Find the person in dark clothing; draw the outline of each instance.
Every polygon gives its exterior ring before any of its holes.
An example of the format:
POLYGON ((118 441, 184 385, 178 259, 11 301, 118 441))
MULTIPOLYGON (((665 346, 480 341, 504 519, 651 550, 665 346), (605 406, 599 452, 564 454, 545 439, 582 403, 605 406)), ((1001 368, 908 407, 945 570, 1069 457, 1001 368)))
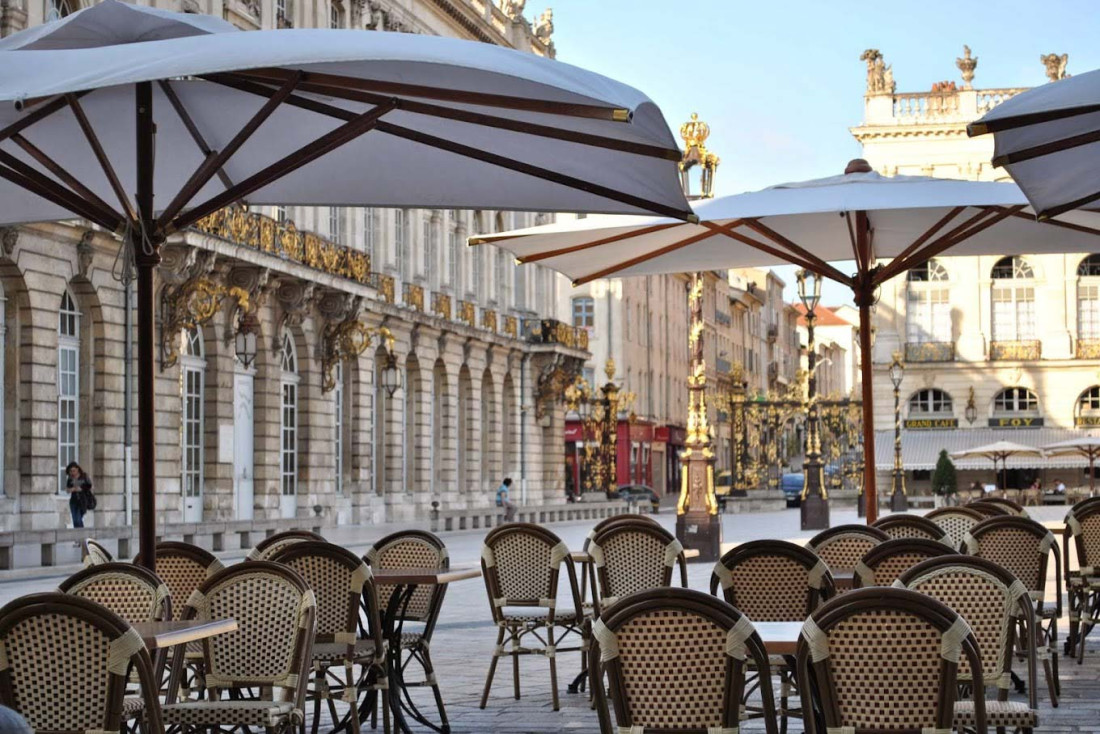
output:
POLYGON ((67 481, 66 486, 70 493, 69 506, 74 528, 84 528, 83 519, 87 509, 87 501, 93 486, 91 479, 76 462, 70 462, 66 468, 67 481))

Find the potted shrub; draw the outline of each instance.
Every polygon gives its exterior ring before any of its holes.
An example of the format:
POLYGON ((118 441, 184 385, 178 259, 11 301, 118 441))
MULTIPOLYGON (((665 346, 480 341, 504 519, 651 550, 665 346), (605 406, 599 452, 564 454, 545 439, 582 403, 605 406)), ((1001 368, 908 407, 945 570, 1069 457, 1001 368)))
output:
POLYGON ((950 500, 957 492, 957 476, 956 469, 947 452, 944 448, 940 453, 937 462, 932 478, 932 488, 934 495, 934 502, 936 507, 940 507, 946 504, 950 504, 950 500))

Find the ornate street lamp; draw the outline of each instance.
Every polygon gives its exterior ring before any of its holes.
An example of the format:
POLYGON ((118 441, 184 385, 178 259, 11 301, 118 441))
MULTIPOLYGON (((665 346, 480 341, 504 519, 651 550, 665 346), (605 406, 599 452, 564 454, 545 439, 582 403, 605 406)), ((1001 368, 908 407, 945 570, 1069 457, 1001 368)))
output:
POLYGON ((247 311, 241 316, 234 339, 234 347, 236 357, 246 369, 250 367, 256 358, 258 350, 255 315, 251 311, 247 311))
POLYGON ((382 377, 382 385, 386 392, 388 397, 392 398, 397 390, 401 387, 401 373, 397 365, 396 357, 392 349, 387 349, 381 377, 382 377))
POLYGON ((964 416, 968 423, 968 424, 973 425, 977 418, 977 408, 975 402, 974 387, 970 385, 968 401, 965 408, 964 416))
POLYGON ((804 484, 801 500, 801 526, 802 530, 815 529, 829 528, 829 513, 828 498, 824 484, 820 429, 820 407, 818 403, 816 370, 817 364, 814 331, 816 319, 816 309, 820 303, 822 279, 818 274, 803 269, 795 273, 799 297, 806 310, 808 360, 807 423, 803 466, 804 484))
POLYGON ((585 472, 581 492, 608 492, 615 487, 617 464, 617 427, 620 413, 628 411, 635 398, 634 393, 622 391, 620 386, 613 381, 615 370, 614 360, 609 359, 605 367, 608 382, 601 387, 595 389, 582 377, 578 376, 575 382, 565 388, 564 397, 567 409, 577 414, 582 424, 585 472))
POLYGON ((908 511, 908 506, 904 482, 904 473, 902 461, 900 399, 900 389, 904 375, 904 366, 902 362, 900 352, 895 352, 889 370, 889 374, 894 390, 894 407, 895 429, 893 482, 891 500, 891 511, 896 512, 904 512, 908 511))

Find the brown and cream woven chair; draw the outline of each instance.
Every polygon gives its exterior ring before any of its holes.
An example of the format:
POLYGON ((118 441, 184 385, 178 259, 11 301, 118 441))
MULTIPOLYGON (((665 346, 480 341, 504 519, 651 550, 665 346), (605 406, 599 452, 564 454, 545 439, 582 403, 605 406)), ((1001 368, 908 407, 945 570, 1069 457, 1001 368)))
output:
POLYGON ((136 713, 125 701, 128 675, 132 668, 138 686, 137 711, 144 711, 142 730, 148 734, 163 734, 157 681, 149 655, 140 635, 118 615, 94 601, 63 592, 23 596, 0 609, 0 703, 22 714, 34 732, 57 734, 120 733, 125 720, 136 713))
MULTIPOLYGON (((717 594, 720 586, 725 601, 756 622, 796 622, 805 620, 824 601, 836 594, 831 573, 823 560, 807 548, 783 540, 757 540, 742 544, 724 554, 714 567, 710 582, 710 594, 717 594)), ((801 710, 789 709, 789 700, 795 684, 793 658, 775 657, 771 663, 779 676, 781 689, 779 709, 780 732, 786 732, 788 715, 801 716, 801 710)), ((753 716, 765 713, 746 703, 746 710, 753 716)))
MULTIPOLYGON (((334 724, 340 720, 334 702, 341 701, 349 706, 347 720, 351 731, 357 734, 359 730, 358 682, 353 670, 357 664, 375 672, 371 683, 377 686, 384 672, 384 646, 377 614, 378 607, 376 599, 366 606, 376 614, 370 628, 377 631, 375 637, 360 640, 358 636, 359 616, 365 589, 375 595, 371 571, 365 562, 346 549, 323 541, 306 541, 283 545, 271 561, 287 566, 297 572, 313 591, 316 601, 316 626, 312 650, 313 686, 306 694, 314 702, 313 729, 318 730, 322 701, 326 701, 334 724)), ((389 732, 389 716, 383 699, 385 729, 389 732)))
POLYGON ((263 539, 250 550, 246 557, 246 561, 269 560, 285 546, 293 543, 309 541, 326 541, 321 535, 304 529, 295 529, 276 533, 263 539))
MULTIPOLYGON (((430 653, 430 646, 446 590, 446 585, 433 586, 423 585, 414 590, 399 621, 402 625, 401 642, 402 651, 408 655, 401 660, 407 677, 409 663, 415 660, 425 673, 421 682, 405 679, 405 687, 431 687, 442 728, 449 726, 436 672, 430 653)), ((414 568, 445 570, 449 568, 449 555, 444 543, 435 535, 427 531, 407 530, 391 534, 377 541, 362 558, 372 570, 414 568)), ((379 611, 384 611, 393 599, 394 585, 376 584, 379 611)))
POLYGON ((853 572, 860 559, 872 548, 891 538, 882 530, 864 525, 849 524, 832 527, 812 537, 806 546, 822 559, 833 573, 842 572, 853 572))
POLYGON ((1017 501, 1004 496, 990 496, 981 501, 1002 507, 1011 515, 1029 517, 1026 509, 1017 501))
POLYGON ((1014 514, 1010 509, 999 503, 991 500, 998 498, 985 497, 983 499, 970 502, 965 506, 981 513, 987 518, 997 516, 1009 516, 1014 514))
POLYGON ((873 526, 883 531, 893 539, 915 538, 933 540, 950 544, 951 540, 945 530, 931 519, 917 515, 905 513, 897 513, 885 516, 876 521, 873 526))
POLYGON ((1017 637, 1018 644, 1025 650, 1033 638, 1036 642, 1038 658, 1042 664, 1052 705, 1057 707, 1059 694, 1057 621, 1061 618, 1062 602, 1061 555, 1052 533, 1040 524, 1028 518, 1019 516, 1002 516, 987 519, 973 528, 969 537, 965 539, 966 552, 984 558, 1000 565, 1011 573, 1025 585, 1035 605, 1036 622, 1033 637, 1017 637), (1052 604, 1045 603, 1048 561, 1053 553, 1055 565, 1056 601, 1052 604))
POLYGON ((924 517, 940 526, 947 534, 950 540, 950 544, 957 549, 963 550, 965 537, 974 526, 985 519, 985 515, 971 507, 957 506, 955 507, 941 507, 930 512, 924 517))
POLYGON ((549 660, 553 708, 559 710, 556 653, 587 649, 574 566, 569 556, 569 549, 555 534, 537 525, 526 523, 509 523, 489 531, 483 542, 481 564, 493 618, 498 628, 497 640, 480 704, 485 709, 499 658, 505 656, 513 658, 514 698, 520 699, 519 658, 524 655, 542 655, 549 660), (570 597, 567 609, 557 609, 559 574, 563 564, 568 578, 570 597), (560 647, 561 638, 573 632, 583 638, 576 648, 560 647))
MULTIPOLYGON (((970 663, 975 690, 985 689, 977 643, 965 619, 939 601, 909 590, 893 588, 867 588, 844 593, 824 605, 805 622, 797 645, 797 670, 801 689, 816 701, 815 710, 823 712, 824 731, 812 717, 807 716, 807 734, 841 733, 860 734, 889 731, 910 734, 946 734, 952 731, 957 697, 957 677, 960 658, 970 663)), ((977 697, 974 708, 974 731, 986 734, 984 697, 977 697)), ((810 709, 809 701, 802 702, 805 709, 810 709)))
MULTIPOLYGON (((982 661, 982 677, 986 685, 998 687, 996 700, 985 700, 987 724, 992 727, 1030 731, 1038 724, 1036 693, 1033 685, 1028 703, 1008 700, 1011 678, 1017 624, 1022 622, 1023 634, 1031 635, 1034 618, 1032 602, 1025 585, 997 563, 975 556, 957 555, 928 559, 909 569, 895 582, 895 586, 919 592, 942 602, 966 619, 974 634, 982 661)), ((974 727, 974 701, 968 700, 955 703, 955 724, 958 729, 974 727)), ((964 689, 971 676, 968 662, 960 659, 958 677, 964 689)), ((1036 665, 1034 646, 1030 646, 1027 663, 1030 679, 1034 680, 1036 665)), ((974 696, 985 696, 985 692, 974 690, 974 696)))
MULTIPOLYGON (((614 525, 635 523, 645 525, 661 527, 657 521, 648 515, 643 515, 627 513, 606 518, 595 524, 586 537, 582 545, 582 551, 587 554, 592 539, 605 528, 614 525)), ((591 606, 587 600, 589 580, 594 591, 596 584, 594 567, 590 560, 579 564, 577 569, 578 573, 582 606, 591 606)))
POLYGON ((887 541, 870 550, 857 564, 854 570, 853 588, 880 586, 890 586, 903 572, 925 559, 943 555, 958 554, 955 550, 941 542, 917 538, 901 538, 887 541))
MULTIPOLYGON (((603 616, 594 623, 590 667, 609 683, 617 731, 635 734, 737 734, 740 723, 740 705, 746 694, 746 676, 750 663, 765 680, 769 674, 768 656, 748 617, 721 600, 691 589, 661 588, 636 593, 605 608, 603 616)), ((769 685, 760 688, 766 734, 776 734, 774 702, 769 685)), ((602 733, 610 734, 613 730, 602 684, 594 686, 602 733)))
POLYGON ((591 540, 587 549, 595 571, 594 605, 597 616, 603 607, 627 595, 649 589, 671 586, 674 568, 679 567, 681 586, 687 587, 687 568, 682 544, 671 534, 661 526, 633 523, 609 524, 591 540))
POLYGON ((90 538, 85 538, 81 543, 81 549, 82 563, 86 566, 90 566, 114 562, 112 554, 101 544, 90 538))
POLYGON ((208 701, 174 701, 184 660, 175 658, 163 716, 166 725, 186 729, 217 727, 264 727, 275 734, 289 734, 304 722, 304 700, 309 677, 316 608, 314 593, 299 574, 286 566, 262 560, 228 567, 207 580, 192 594, 182 615, 183 619, 235 619, 239 630, 203 640, 208 701), (252 688, 260 691, 257 697, 243 698, 252 688))
POLYGON ((1083 658, 1087 636, 1100 622, 1100 498, 1090 498, 1078 503, 1070 509, 1065 518, 1066 529, 1063 538, 1063 549, 1066 562, 1065 578, 1069 603, 1069 633, 1066 654, 1075 654, 1079 664, 1083 662, 1083 658), (1070 567, 1070 542, 1076 552, 1076 566, 1070 567))

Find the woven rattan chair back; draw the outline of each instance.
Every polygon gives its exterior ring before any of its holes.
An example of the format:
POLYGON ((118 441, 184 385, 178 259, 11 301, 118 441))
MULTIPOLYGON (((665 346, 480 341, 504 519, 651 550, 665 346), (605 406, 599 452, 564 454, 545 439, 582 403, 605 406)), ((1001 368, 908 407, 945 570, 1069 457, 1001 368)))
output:
MULTIPOLYGON (((208 579, 192 595, 183 614, 183 619, 235 619, 239 630, 203 640, 207 688, 233 688, 247 686, 275 686, 287 689, 298 689, 297 700, 303 698, 308 670, 308 661, 316 624, 314 592, 299 574, 285 565, 264 561, 256 561, 228 567, 208 579)), ((181 657, 172 664, 176 666, 183 662, 181 657)))
MULTIPOLYGON (((982 663, 982 677, 987 685, 995 685, 1006 693, 1011 686, 1011 670, 1017 620, 1023 622, 1025 634, 1029 635, 1034 619, 1030 597, 1024 585, 1009 572, 994 562, 975 556, 957 555, 928 559, 909 569, 895 582, 895 586, 908 589, 927 595, 943 603, 966 619, 976 639, 982 663)), ((1029 680, 1035 680, 1035 658, 1033 646, 1029 646, 1029 680)), ((971 676, 968 662, 960 659, 959 676, 971 676)), ((1031 707, 1035 707, 1036 687, 1031 686, 1031 707)))
POLYGON ((1002 507, 1010 514, 1020 516, 1029 517, 1026 509, 1017 501, 1003 497, 992 496, 986 498, 982 501, 1002 507))
POLYGON ((19 712, 34 731, 72 734, 119 732, 129 669, 133 667, 145 713, 142 730, 156 734, 163 732, 157 695, 158 689, 149 655, 140 635, 121 617, 93 601, 65 593, 48 593, 23 596, 0 609, 0 703, 19 712))
MULTIPOLYGON (((157 544, 155 549, 157 575, 168 588, 176 603, 174 610, 177 619, 182 612, 184 605, 194 591, 208 578, 224 568, 224 564, 211 553, 203 548, 187 543, 175 541, 164 541, 157 544)), ((141 557, 139 553, 133 560, 134 566, 141 565, 141 557)))
MULTIPOLYGON (((409 530, 393 533, 376 542, 362 558, 373 569, 406 569, 413 568, 445 570, 449 568, 448 552, 443 542, 434 534, 424 531, 409 530)), ((435 623, 446 587, 422 585, 417 587, 409 600, 403 619, 416 622, 435 623)), ((383 611, 387 608, 394 589, 394 585, 376 584, 379 606, 383 611)))
POLYGON ((1077 562, 1076 574, 1086 577, 1100 575, 1100 498, 1090 498, 1074 505, 1068 512, 1065 518, 1066 527, 1064 541, 1066 545, 1066 562, 1068 567, 1068 543, 1072 542, 1076 550, 1077 562))
POLYGON ((832 527, 816 535, 808 542, 807 547, 825 562, 832 572, 852 572, 862 557, 874 547, 890 539, 886 533, 876 528, 863 525, 850 524, 832 527))
MULTIPOLYGON (((690 589, 663 588, 641 592, 608 606, 593 628, 594 643, 590 665, 606 674, 619 732, 737 732, 747 668, 751 661, 759 671, 762 680, 769 680, 769 658, 748 617, 721 600, 690 589)), ((776 734, 776 718, 770 685, 762 687, 767 734, 776 734)), ((601 684, 594 687, 599 708, 606 706, 601 684)))
POLYGON ((650 516, 629 513, 605 518, 597 523, 590 531, 583 542, 582 549, 587 552, 593 538, 600 532, 606 528, 613 525, 634 523, 639 524, 660 527, 659 523, 650 516))
POLYGON ((555 534, 540 526, 528 523, 509 523, 496 527, 486 535, 482 546, 481 561, 483 575, 490 600, 494 621, 503 622, 503 609, 508 606, 549 608, 552 621, 556 604, 560 570, 564 562, 568 574, 575 611, 580 618, 575 570, 569 556, 569 548, 555 534))
POLYGON ((1013 514, 1008 508, 996 502, 989 501, 992 498, 984 498, 980 500, 970 502, 965 506, 979 512, 987 518, 997 516, 1009 516, 1013 514))
MULTIPOLYGON (((902 588, 855 589, 826 603, 804 625, 798 642, 796 667, 803 696, 816 696, 828 731, 877 732, 894 730, 910 732, 952 732, 957 686, 958 662, 964 655, 975 671, 974 682, 976 691, 984 688, 976 641, 963 617, 935 599, 902 588), (810 684, 811 668, 817 688, 810 684)), ((978 696, 975 705, 976 731, 986 732, 984 697, 978 696)), ((809 700, 803 700, 803 707, 809 709, 809 700)))
POLYGON ((592 539, 587 550, 595 568, 597 582, 596 611, 618 599, 640 591, 671 586, 674 567, 681 564, 682 574, 686 574, 686 564, 681 543, 662 527, 635 523, 629 524, 610 524, 592 539))
POLYGON ((172 618, 172 602, 170 590, 159 577, 145 568, 126 563, 113 562, 87 567, 66 579, 59 586, 59 591, 81 597, 102 605, 121 617, 128 624, 168 620, 172 618))
POLYGON ((962 549, 965 538, 972 528, 987 517, 978 511, 968 507, 958 506, 954 507, 941 507, 930 512, 924 517, 938 525, 946 532, 952 546, 958 549, 962 549))
POLYGON ((249 552, 246 557, 246 561, 263 560, 269 560, 285 546, 294 543, 308 541, 326 541, 321 535, 308 530, 294 529, 273 534, 257 543, 249 552))
POLYGON ((82 561, 85 566, 90 566, 114 562, 112 554, 101 544, 90 538, 85 538, 81 543, 81 551, 82 561))
POLYGON ((1028 518, 1019 516, 1000 516, 987 519, 975 526, 964 542, 966 552, 993 561, 1007 570, 1023 583, 1041 611, 1043 604, 1045 594, 1048 563, 1052 550, 1060 573, 1060 556, 1053 534, 1042 525, 1028 518))
POLYGON ((816 609, 821 601, 836 594, 832 576, 825 562, 807 548, 782 540, 757 540, 742 544, 728 552, 715 564, 710 583, 710 592, 716 595, 720 586, 725 600, 751 619, 757 621, 802 621, 816 609))
MULTIPOLYGON (((321 541, 306 541, 284 545, 272 558, 272 562, 288 566, 299 574, 312 590, 316 601, 316 627, 315 642, 335 642, 347 644, 351 653, 357 634, 360 608, 365 587, 372 584, 371 570, 364 561, 343 547, 321 541)), ((377 603, 372 606, 377 610, 377 603)))
POLYGON ((934 540, 946 543, 951 542, 946 530, 932 520, 922 516, 905 513, 898 513, 885 516, 874 523, 873 527, 880 529, 893 539, 913 538, 934 540))
POLYGON ((870 550, 857 564, 854 570, 853 587, 889 586, 908 569, 926 559, 945 555, 958 554, 953 548, 937 541, 916 538, 891 539, 870 550))

